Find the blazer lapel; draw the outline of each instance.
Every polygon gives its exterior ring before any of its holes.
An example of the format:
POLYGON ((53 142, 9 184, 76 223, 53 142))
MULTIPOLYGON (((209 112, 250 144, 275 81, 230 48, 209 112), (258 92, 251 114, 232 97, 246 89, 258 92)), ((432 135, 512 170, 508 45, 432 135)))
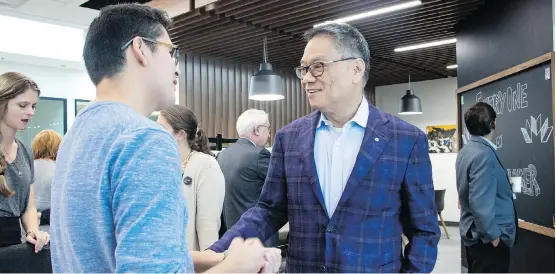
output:
POLYGON ((299 129, 299 150, 304 173, 305 173, 309 180, 316 197, 324 210, 326 211, 326 208, 322 192, 318 178, 318 174, 316 168, 316 164, 314 158, 314 154, 315 134, 317 123, 320 118, 320 112, 316 111, 305 118, 299 129))
POLYGON ((380 157, 384 149, 392 137, 392 130, 388 120, 384 115, 376 109, 373 105, 369 104, 369 116, 360 150, 357 156, 356 161, 345 188, 338 204, 337 208, 340 208, 347 200, 357 187, 358 183, 362 181, 380 157))

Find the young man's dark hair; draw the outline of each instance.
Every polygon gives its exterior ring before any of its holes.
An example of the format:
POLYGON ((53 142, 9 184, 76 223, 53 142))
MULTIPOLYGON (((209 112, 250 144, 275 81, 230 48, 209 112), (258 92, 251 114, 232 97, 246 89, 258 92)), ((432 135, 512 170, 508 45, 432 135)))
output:
POLYGON ((488 104, 483 102, 479 102, 474 105, 465 112, 464 119, 466 127, 471 135, 480 136, 485 136, 491 133, 495 128, 496 113, 492 106, 488 104))
MULTIPOLYGON (((165 12, 160 10, 137 4, 120 4, 106 7, 102 9, 98 17, 94 19, 90 26, 84 44, 83 55, 85 66, 92 81, 96 86, 104 77, 111 77, 121 72, 126 62, 125 55, 125 49, 121 49, 128 41, 137 36, 155 40, 163 34, 164 29, 168 30, 171 25, 171 20, 165 12)), ((156 43, 145 43, 152 52, 156 47, 156 43)))

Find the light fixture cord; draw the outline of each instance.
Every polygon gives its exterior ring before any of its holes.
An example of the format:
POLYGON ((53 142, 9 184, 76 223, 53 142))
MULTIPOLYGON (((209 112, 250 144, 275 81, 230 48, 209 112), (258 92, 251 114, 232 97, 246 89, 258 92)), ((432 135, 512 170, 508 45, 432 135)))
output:
POLYGON ((409 73, 409 81, 408 86, 409 84, 409 90, 411 90, 411 76, 409 73))
POLYGON ((264 57, 264 63, 267 63, 267 39, 268 38, 264 37, 263 42, 263 49, 264 53, 263 51, 264 57))

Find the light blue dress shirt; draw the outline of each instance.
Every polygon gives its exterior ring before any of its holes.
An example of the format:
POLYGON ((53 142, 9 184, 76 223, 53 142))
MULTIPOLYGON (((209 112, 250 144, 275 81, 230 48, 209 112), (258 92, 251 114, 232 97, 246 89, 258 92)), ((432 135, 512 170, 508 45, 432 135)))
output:
POLYGON ((326 208, 329 217, 331 218, 338 204, 354 166, 362 143, 369 114, 369 108, 367 100, 364 97, 354 117, 341 128, 335 128, 329 120, 322 113, 316 130, 315 139, 314 154, 317 172, 318 177, 326 208))

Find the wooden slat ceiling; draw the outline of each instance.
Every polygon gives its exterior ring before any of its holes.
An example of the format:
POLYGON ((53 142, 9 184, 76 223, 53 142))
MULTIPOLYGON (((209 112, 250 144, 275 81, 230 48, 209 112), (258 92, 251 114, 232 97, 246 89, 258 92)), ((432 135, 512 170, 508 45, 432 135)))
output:
MULTIPOLYGON (((405 2, 400 0, 220 0, 208 9, 203 7, 173 18, 175 25, 169 35, 183 52, 191 52, 229 59, 237 62, 257 64, 263 61, 262 41, 265 36, 268 40, 268 60, 275 67, 293 70, 299 63, 305 44, 301 37, 303 33, 315 24, 362 12, 405 2)), ((459 21, 482 4, 485 0, 422 0, 423 4, 417 7, 350 22, 350 24, 358 28, 368 41, 371 51, 371 59, 370 84, 376 86, 407 82, 410 72, 412 81, 428 80, 456 76, 457 70, 449 70, 445 67, 456 63, 456 44, 405 52, 394 52, 394 48, 442 39, 455 38, 454 26, 459 21)))

